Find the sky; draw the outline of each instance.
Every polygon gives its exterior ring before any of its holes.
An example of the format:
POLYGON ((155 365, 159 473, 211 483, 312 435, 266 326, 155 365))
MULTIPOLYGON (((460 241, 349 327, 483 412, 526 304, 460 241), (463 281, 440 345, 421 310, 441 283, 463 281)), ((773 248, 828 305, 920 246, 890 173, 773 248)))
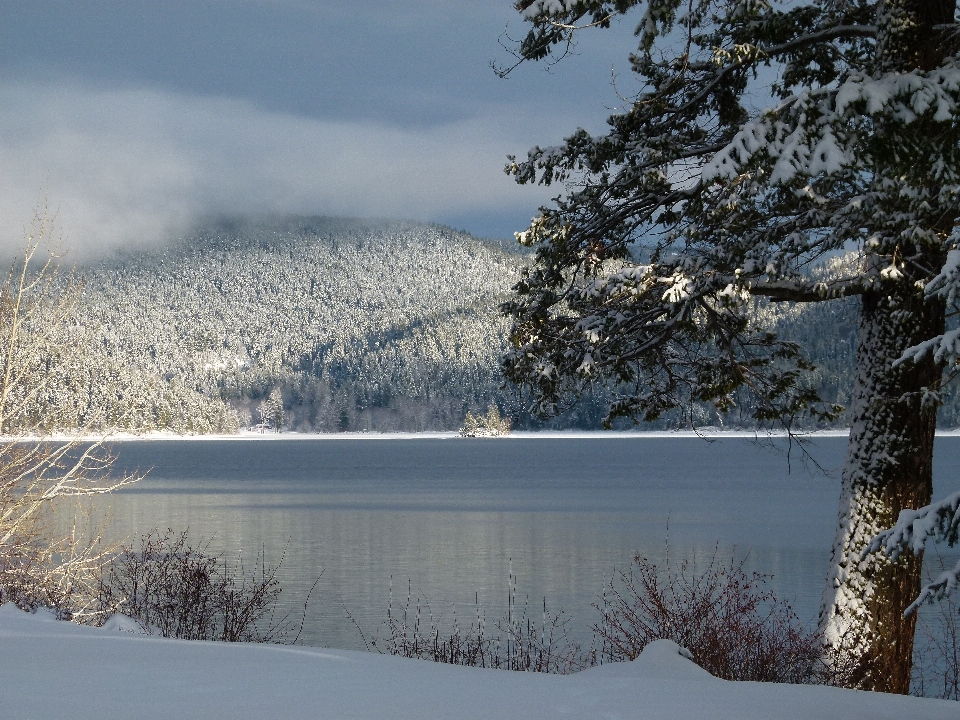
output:
POLYGON ((46 199, 57 214, 57 227, 77 254, 156 243, 188 232, 198 223, 218 215, 291 213, 404 219, 444 223, 482 237, 510 238, 561 188, 520 187, 502 171, 508 154, 523 156, 532 145, 555 145, 579 126, 599 133, 630 82, 628 53, 637 46, 630 17, 611 30, 584 33, 572 54, 556 65, 523 64, 501 80, 489 66, 513 61, 504 46, 521 37, 526 25, 509 0, 99 0, 0 0, 0 237, 0 246, 17 246, 35 206, 46 199))

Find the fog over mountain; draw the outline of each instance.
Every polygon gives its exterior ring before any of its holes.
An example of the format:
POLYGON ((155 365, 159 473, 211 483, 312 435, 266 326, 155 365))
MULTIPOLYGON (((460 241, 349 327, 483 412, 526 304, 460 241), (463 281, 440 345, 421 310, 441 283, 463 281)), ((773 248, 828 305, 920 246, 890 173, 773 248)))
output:
POLYGON ((0 215, 11 221, 0 226, 0 252, 19 246, 21 223, 47 195, 75 256, 88 257, 118 248, 154 248, 212 214, 309 214, 399 218, 452 225, 480 236, 509 238, 527 225, 535 208, 555 194, 551 187, 520 187, 502 172, 508 155, 524 155, 534 144, 557 141, 574 126, 601 131, 609 114, 633 88, 626 54, 636 47, 632 22, 582 39, 572 60, 550 69, 521 66, 505 81, 489 67, 514 64, 511 38, 521 36, 525 24, 509 2, 498 0, 427 0, 334 2, 330 0, 195 0, 160 4, 150 0, 0 0, 3 40, 0 44, 0 215), (614 87, 613 68, 623 76, 614 87))

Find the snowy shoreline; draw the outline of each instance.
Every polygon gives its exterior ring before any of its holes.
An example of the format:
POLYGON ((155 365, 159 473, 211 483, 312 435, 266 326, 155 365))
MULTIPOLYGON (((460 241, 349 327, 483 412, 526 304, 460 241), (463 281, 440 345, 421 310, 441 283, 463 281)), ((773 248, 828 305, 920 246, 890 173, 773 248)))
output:
MULTIPOLYGON (((69 441, 91 442, 101 440, 108 442, 149 441, 210 441, 367 440, 434 440, 457 439, 461 437, 457 431, 400 432, 350 432, 336 433, 266 432, 244 431, 234 434, 181 434, 159 431, 140 434, 124 432, 105 434, 74 435, 63 433, 56 433, 41 437, 32 436, 5 438, 19 442, 29 442, 39 440, 62 442, 69 441)), ((602 431, 567 430, 555 431, 516 431, 504 436, 494 437, 469 438, 475 440, 550 439, 670 439, 674 438, 707 439, 772 439, 788 437, 785 432, 757 432, 746 430, 720 430, 706 428, 699 431, 602 431)), ((847 437, 849 429, 838 429, 798 433, 804 440, 828 437, 847 437)), ((960 436, 960 429, 937 430, 937 437, 951 437, 960 436)))
MULTIPOLYGON (((299 440, 312 441, 335 440, 431 440, 460 439, 460 434, 455 431, 403 432, 382 432, 306 433, 297 432, 267 433, 244 431, 234 434, 180 434, 156 431, 142 434, 125 433, 77 435, 53 434, 42 438, 32 437, 8 438, 20 442, 28 442, 40 439, 47 441, 73 441, 90 442, 101 440, 108 442, 151 441, 282 441, 299 440)), ((554 439, 709 439, 774 439, 787 437, 786 432, 766 432, 760 433, 744 430, 716 430, 707 428, 701 431, 587 431, 575 430, 553 431, 516 431, 504 436, 469 438, 473 440, 554 439)), ((849 429, 797 433, 804 439, 848 437, 849 429)), ((960 429, 937 430, 936 437, 960 437, 960 429)))
POLYGON ((667 720, 820 720, 824 718, 895 720, 911 717, 939 720, 956 719, 960 706, 957 702, 815 686, 723 681, 712 676, 681 655, 679 647, 667 640, 650 644, 636 661, 605 665, 564 676, 464 667, 362 652, 306 647, 175 640, 132 634, 115 622, 112 629, 87 627, 54 620, 48 612, 26 613, 9 604, 0 607, 0 643, 6 659, 0 665, 0 704, 5 718, 69 718, 76 720, 207 718, 296 720, 300 718, 457 720, 588 718, 667 720))

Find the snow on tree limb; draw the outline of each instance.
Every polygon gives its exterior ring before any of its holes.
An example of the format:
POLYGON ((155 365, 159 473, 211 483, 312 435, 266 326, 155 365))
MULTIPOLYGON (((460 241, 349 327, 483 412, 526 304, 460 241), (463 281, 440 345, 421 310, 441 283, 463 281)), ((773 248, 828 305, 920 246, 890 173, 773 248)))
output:
POLYGON ((834 549, 820 620, 825 635, 855 671, 848 681, 857 687, 903 693, 909 686, 913 624, 900 616, 921 589, 917 558, 860 557, 870 537, 892 522, 900 508, 927 505, 932 491, 932 451, 944 364, 960 361, 960 334, 950 335, 946 312, 955 312, 960 259, 947 254, 960 246, 960 72, 955 0, 868 0, 864 2, 673 0, 522 0, 516 5, 533 27, 517 49, 518 59, 540 60, 570 44, 575 28, 635 9, 644 14, 638 26, 639 47, 629 60, 643 88, 609 119, 606 135, 575 131, 560 147, 534 148, 523 162, 512 159, 507 171, 520 183, 564 183, 566 188, 520 238, 537 249, 536 260, 501 309, 512 319, 511 348, 503 362, 506 377, 530 392, 535 411, 554 413, 599 382, 618 392, 606 419, 650 420, 669 410, 712 404, 719 417, 735 408, 757 420, 790 424, 805 415, 816 420, 836 411, 806 385, 803 348, 780 339, 761 320, 756 299, 813 303, 860 295, 855 377, 850 392, 851 435, 834 549), (858 261, 824 281, 816 270, 836 253, 853 251, 858 261), (757 110, 756 98, 772 98, 773 109, 757 110))
MULTIPOLYGON (((901 511, 895 525, 874 537, 863 554, 864 559, 869 554, 881 552, 889 556, 894 562, 906 549, 918 555, 923 551, 928 540, 946 543, 952 547, 960 538, 960 491, 920 509, 905 509, 901 511)), ((941 574, 932 582, 924 585, 920 594, 906 610, 907 614, 914 612, 921 604, 941 599, 955 590, 960 582, 960 562, 956 567, 941 574)))
POLYGON ((769 182, 773 184, 786 184, 798 174, 810 176, 835 173, 845 167, 863 167, 862 157, 854 151, 861 138, 849 129, 852 121, 878 117, 904 124, 912 123, 927 115, 935 123, 954 123, 960 92, 960 68, 952 64, 929 72, 887 73, 876 79, 862 73, 853 73, 837 88, 805 89, 776 108, 765 112, 761 117, 744 125, 728 145, 704 166, 701 175, 703 181, 708 183, 719 178, 734 179, 756 154, 765 152, 774 162, 769 182), (808 115, 817 118, 810 124, 808 115))
POLYGON ((954 545, 960 536, 960 492, 956 492, 940 501, 919 509, 906 509, 902 510, 895 525, 872 539, 865 553, 885 552, 895 561, 903 551, 908 549, 917 554, 923 551, 928 539, 954 545))
POLYGON ((960 582, 960 561, 953 569, 944 571, 932 582, 924 585, 916 600, 905 610, 905 615, 909 615, 915 612, 923 603, 933 603, 944 598, 956 590, 960 582))
MULTIPOLYGON (((956 311, 960 297, 960 250, 951 248, 938 275, 925 286, 925 294, 931 298, 939 298, 945 301, 948 307, 956 311)), ((937 362, 955 366, 960 360, 960 329, 953 328, 911 348, 904 353, 903 362, 919 360, 928 355, 932 355, 937 362)), ((951 245, 957 245, 960 241, 957 230, 948 241, 951 245)))

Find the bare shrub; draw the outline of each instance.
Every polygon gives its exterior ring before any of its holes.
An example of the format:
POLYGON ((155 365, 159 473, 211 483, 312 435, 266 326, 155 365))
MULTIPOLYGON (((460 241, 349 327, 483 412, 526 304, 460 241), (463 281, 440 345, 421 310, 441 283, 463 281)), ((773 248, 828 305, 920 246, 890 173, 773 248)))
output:
POLYGON ((465 628, 460 627, 454 605, 450 630, 441 635, 439 620, 434 618, 430 604, 420 595, 413 595, 412 581, 408 580, 406 602, 395 604, 391 585, 386 619, 378 634, 369 644, 373 649, 392 655, 416 659, 423 659, 459 665, 489 667, 493 640, 486 635, 485 623, 480 608, 478 595, 476 605, 476 621, 465 628))
POLYGON ((568 630, 569 618, 561 611, 555 614, 549 614, 545 597, 542 604, 542 613, 538 622, 528 607, 528 597, 522 609, 517 615, 515 591, 515 586, 511 591, 507 614, 496 627, 503 633, 505 647, 502 653, 505 661, 504 669, 536 672, 566 674, 584 669, 594 663, 593 654, 584 652, 580 644, 570 639, 568 630))
POLYGON ((194 547, 189 543, 186 531, 178 535, 169 529, 164 532, 153 531, 140 538, 139 547, 128 547, 106 567, 99 588, 99 604, 104 616, 119 612, 136 619, 147 632, 180 639, 261 642, 277 642, 286 639, 294 628, 286 616, 276 621, 275 614, 281 589, 277 575, 280 566, 267 565, 261 552, 249 574, 240 560, 234 568, 220 556, 209 554, 207 546, 194 547))
POLYGON ((13 602, 23 610, 34 611, 41 607, 50 608, 61 620, 89 621, 97 616, 97 582, 103 565, 111 554, 112 548, 102 544, 99 530, 58 534, 46 527, 49 516, 46 511, 34 522, 22 526, 0 548, 0 603, 13 602))
MULTIPOLYGON (((960 700, 960 607, 951 595, 938 599, 919 609, 914 649, 914 662, 911 692, 915 695, 945 699, 960 700)), ((934 570, 934 576, 946 570, 942 556, 937 558, 939 568, 934 570)))
POLYGON ((818 634, 805 629, 790 606, 777 598, 766 586, 767 575, 745 573, 743 560, 720 564, 715 555, 701 572, 690 561, 684 561, 676 571, 667 562, 661 567, 638 554, 629 572, 620 572, 618 579, 607 587, 603 604, 598 607, 602 618, 594 629, 601 643, 602 659, 615 661, 635 659, 648 643, 658 639, 669 639, 690 650, 695 662, 715 676, 730 680, 800 683, 820 682, 822 644, 818 634))
POLYGON ((80 533, 77 521, 69 533, 54 531, 53 514, 66 508, 68 501, 109 492, 140 479, 135 475, 111 478, 112 455, 101 442, 90 442, 79 437, 90 426, 79 423, 78 436, 65 441, 49 441, 48 430, 62 422, 54 379, 58 368, 76 361, 74 350, 82 331, 72 317, 79 290, 70 273, 61 274, 59 242, 53 235, 53 218, 41 207, 26 232, 23 252, 14 260, 5 279, 0 282, 0 602, 12 601, 28 611, 42 605, 54 608, 60 618, 85 619, 94 611, 96 580, 109 549, 101 546, 99 533, 80 533))
POLYGON ((582 650, 580 645, 570 639, 567 628, 569 620, 562 611, 550 615, 544 598, 541 616, 536 620, 525 602, 521 611, 517 612, 515 577, 511 574, 507 613, 494 626, 493 633, 488 630, 479 602, 479 594, 475 598, 476 617, 465 627, 461 627, 454 607, 451 620, 445 630, 441 630, 443 618, 434 618, 430 606, 422 596, 414 594, 409 580, 405 603, 394 605, 392 588, 385 622, 381 630, 383 636, 368 644, 375 649, 392 655, 460 665, 530 672, 569 674, 593 664, 593 655, 582 650))

